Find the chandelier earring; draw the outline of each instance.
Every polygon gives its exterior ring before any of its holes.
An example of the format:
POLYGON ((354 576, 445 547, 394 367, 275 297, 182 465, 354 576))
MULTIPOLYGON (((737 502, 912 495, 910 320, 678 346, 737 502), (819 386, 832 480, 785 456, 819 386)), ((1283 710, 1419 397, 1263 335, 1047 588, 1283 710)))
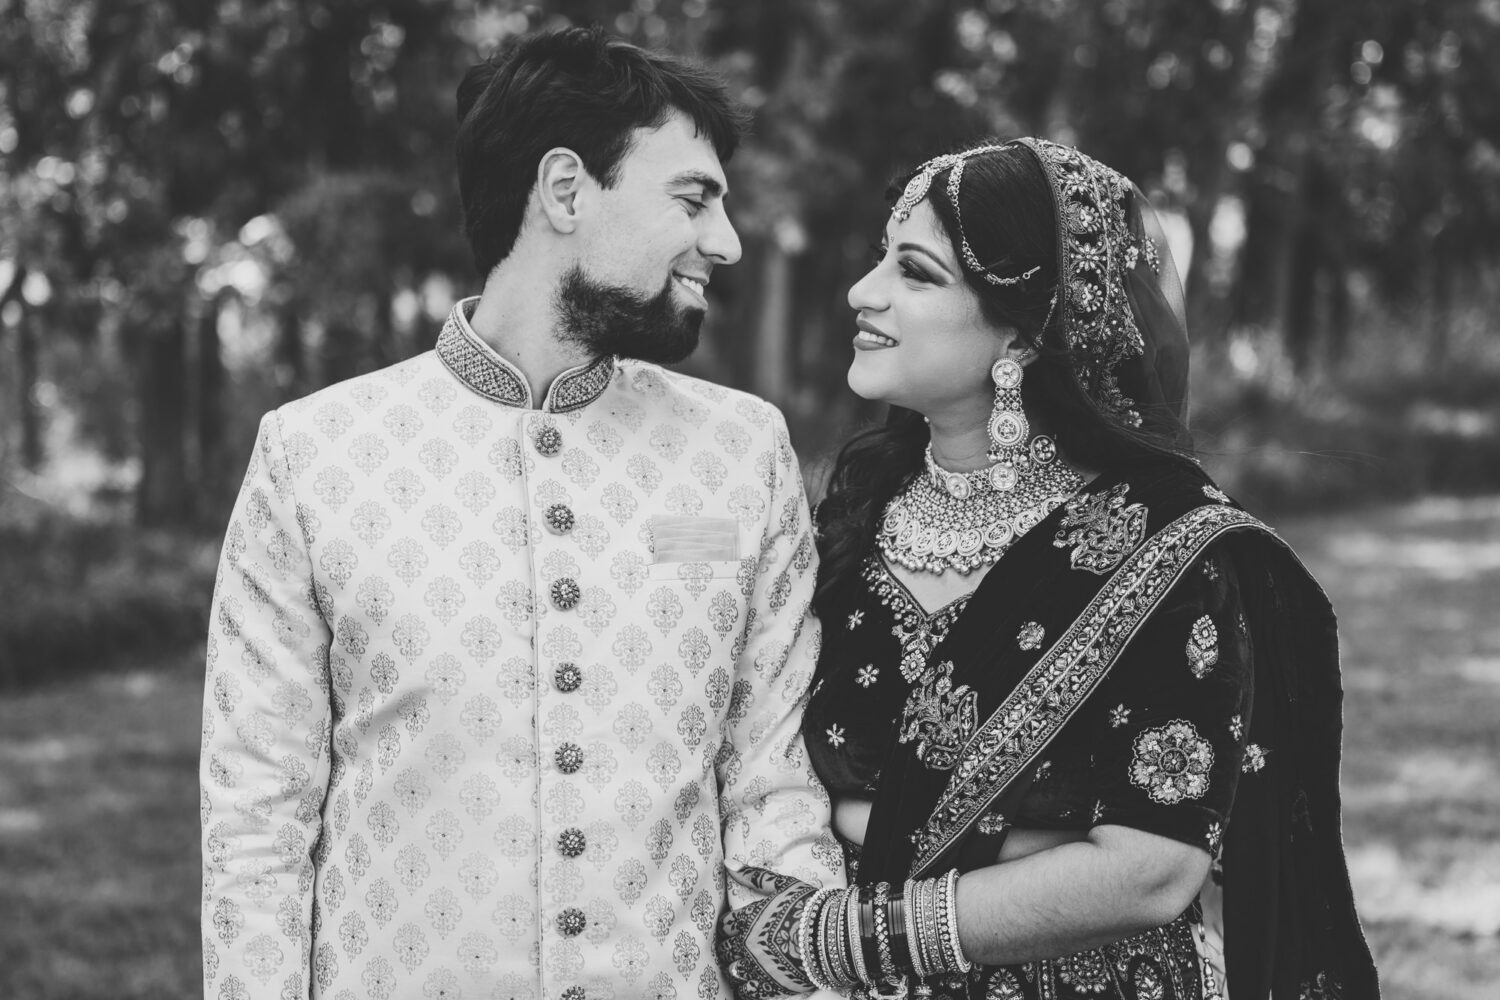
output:
POLYGON ((1021 388, 1024 377, 1024 362, 1032 354, 1028 350, 1019 360, 1006 357, 999 358, 992 367, 991 376, 995 386, 994 402, 988 428, 991 445, 988 455, 993 464, 990 469, 991 484, 995 490, 1003 492, 1014 490, 1023 478, 1037 468, 1048 466, 1056 460, 1057 452, 1054 440, 1046 435, 1031 436, 1029 422, 1023 410, 1021 388))

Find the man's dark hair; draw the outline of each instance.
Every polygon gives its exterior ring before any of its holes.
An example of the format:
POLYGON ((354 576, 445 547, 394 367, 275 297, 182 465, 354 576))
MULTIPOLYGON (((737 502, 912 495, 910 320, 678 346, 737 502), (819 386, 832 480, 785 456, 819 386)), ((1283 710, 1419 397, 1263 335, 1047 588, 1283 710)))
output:
POLYGON ((727 162, 747 129, 748 113, 729 97, 721 80, 702 67, 668 55, 646 51, 589 26, 533 34, 468 71, 457 90, 458 133, 456 147, 459 184, 465 231, 480 275, 487 276, 514 248, 540 159, 549 150, 561 146, 577 152, 590 175, 606 188, 614 185, 636 129, 661 127, 677 111, 694 121, 698 134, 708 137, 721 161, 727 162))

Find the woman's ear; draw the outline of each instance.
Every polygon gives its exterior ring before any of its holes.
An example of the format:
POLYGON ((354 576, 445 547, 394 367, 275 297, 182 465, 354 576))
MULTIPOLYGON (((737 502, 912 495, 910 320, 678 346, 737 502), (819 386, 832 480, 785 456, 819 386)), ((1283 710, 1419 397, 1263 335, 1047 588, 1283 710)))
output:
POLYGON ((563 146, 548 151, 540 160, 537 173, 536 190, 542 215, 557 233, 573 233, 579 222, 580 194, 591 178, 577 153, 563 146))
POLYGON ((1029 341, 1016 332, 1010 332, 1002 356, 1012 359, 1024 367, 1030 364, 1038 357, 1038 353, 1029 341))

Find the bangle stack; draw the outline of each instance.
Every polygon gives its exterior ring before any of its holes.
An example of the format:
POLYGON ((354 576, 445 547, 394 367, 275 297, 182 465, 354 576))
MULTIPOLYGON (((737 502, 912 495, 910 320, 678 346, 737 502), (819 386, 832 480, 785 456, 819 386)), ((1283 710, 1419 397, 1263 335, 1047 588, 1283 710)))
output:
POLYGON ((886 882, 843 889, 822 889, 811 895, 799 919, 797 940, 807 978, 817 988, 884 998, 907 997, 910 984, 915 983, 917 996, 931 995, 925 981, 943 975, 968 973, 973 964, 963 954, 959 939, 956 900, 958 873, 955 869, 935 878, 907 881, 898 890, 886 882))

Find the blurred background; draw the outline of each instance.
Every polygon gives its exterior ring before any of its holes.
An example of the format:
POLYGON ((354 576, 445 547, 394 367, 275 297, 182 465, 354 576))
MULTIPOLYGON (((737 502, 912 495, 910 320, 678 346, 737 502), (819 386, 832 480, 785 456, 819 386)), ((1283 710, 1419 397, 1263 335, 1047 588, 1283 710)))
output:
POLYGON ((839 440, 878 415, 844 387, 852 320, 844 299, 883 223, 888 181, 933 153, 986 134, 1037 134, 1077 145, 1138 181, 1162 212, 1186 286, 1194 344, 1193 425, 1206 464, 1232 494, 1282 528, 1329 590, 1343 618, 1346 689, 1345 830, 1357 892, 1390 998, 1495 997, 1500 974, 1500 390, 1500 0, 561 0, 547 4, 418 0, 0 0, 0 998, 188 997, 199 993, 196 757, 204 624, 220 537, 261 413, 284 401, 430 348, 451 302, 480 288, 461 237, 451 157, 454 89, 463 71, 517 32, 594 21, 637 43, 699 56, 756 112, 755 133, 729 167, 744 261, 718 274, 703 346, 685 370, 759 393, 783 407, 812 483, 839 440))

